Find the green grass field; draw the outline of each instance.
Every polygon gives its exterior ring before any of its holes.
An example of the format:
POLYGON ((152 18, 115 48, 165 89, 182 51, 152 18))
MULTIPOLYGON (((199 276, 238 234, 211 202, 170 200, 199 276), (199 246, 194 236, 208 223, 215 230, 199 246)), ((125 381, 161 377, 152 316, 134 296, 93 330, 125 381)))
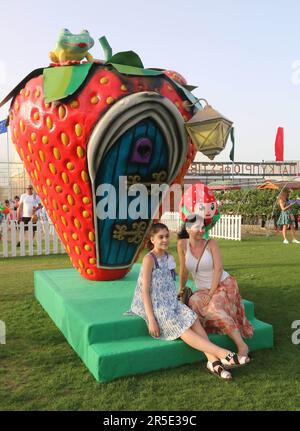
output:
MULTIPOLYGON (((0 410, 207 410, 300 410, 300 345, 294 345, 291 340, 293 321, 300 320, 300 245, 295 244, 283 245, 280 236, 274 237, 248 237, 239 242, 220 240, 225 269, 237 277, 243 297, 255 302, 256 317, 274 325, 275 345, 273 349, 253 352, 253 362, 248 366, 234 371, 232 382, 224 382, 206 372, 204 363, 195 364, 134 377, 123 378, 106 384, 97 383, 34 297, 33 270, 65 268, 70 267, 69 258, 65 255, 0 259, 0 320, 5 321, 7 328, 7 345, 0 345, 0 410)), ((174 252, 175 246, 174 240, 170 250, 174 252)))

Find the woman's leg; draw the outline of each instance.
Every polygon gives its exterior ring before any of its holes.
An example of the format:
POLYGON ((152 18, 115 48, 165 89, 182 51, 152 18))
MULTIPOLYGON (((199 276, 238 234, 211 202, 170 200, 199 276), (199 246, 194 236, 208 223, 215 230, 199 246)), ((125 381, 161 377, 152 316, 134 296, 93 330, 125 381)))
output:
POLYGON ((248 346, 243 339, 239 331, 237 330, 230 332, 229 334, 228 332, 228 336, 233 340, 237 347, 239 356, 248 356, 249 349, 248 346))

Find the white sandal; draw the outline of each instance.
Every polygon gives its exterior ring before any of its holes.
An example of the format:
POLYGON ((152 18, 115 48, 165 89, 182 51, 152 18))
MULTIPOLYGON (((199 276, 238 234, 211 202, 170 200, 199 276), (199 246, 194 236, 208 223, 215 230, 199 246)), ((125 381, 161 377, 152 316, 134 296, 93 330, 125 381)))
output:
POLYGON ((232 380, 232 376, 230 372, 226 371, 222 364, 220 360, 219 360, 212 362, 208 361, 207 364, 207 369, 211 374, 215 375, 219 378, 223 380, 232 380))
POLYGON ((230 353, 223 359, 221 359, 221 362, 225 369, 230 369, 243 366, 248 364, 250 362, 250 358, 247 356, 239 356, 235 353, 230 353), (234 361, 232 364, 232 360, 234 361))

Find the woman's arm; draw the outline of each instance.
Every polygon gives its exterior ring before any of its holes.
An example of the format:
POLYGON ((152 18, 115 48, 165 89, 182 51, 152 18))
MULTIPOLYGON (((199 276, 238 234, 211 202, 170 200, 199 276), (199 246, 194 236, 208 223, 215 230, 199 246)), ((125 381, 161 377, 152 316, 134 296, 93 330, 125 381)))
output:
POLYGON ((188 271, 186 268, 185 262, 186 244, 186 239, 180 239, 182 240, 178 240, 177 249, 179 260, 180 268, 179 272, 180 278, 180 291, 183 291, 184 288, 188 279, 188 271))
POLYGON ((210 290, 209 292, 209 296, 212 297, 219 284, 221 275, 223 271, 223 267, 221 255, 219 247, 216 241, 214 240, 210 240, 209 243, 209 247, 212 254, 214 268, 214 272, 210 290))
POLYGON ((146 315, 148 320, 149 332, 153 336, 158 337, 160 333, 159 328, 154 315, 150 292, 151 276, 154 262, 152 256, 146 255, 143 260, 142 267, 143 271, 142 282, 142 290, 141 295, 145 310, 146 315))

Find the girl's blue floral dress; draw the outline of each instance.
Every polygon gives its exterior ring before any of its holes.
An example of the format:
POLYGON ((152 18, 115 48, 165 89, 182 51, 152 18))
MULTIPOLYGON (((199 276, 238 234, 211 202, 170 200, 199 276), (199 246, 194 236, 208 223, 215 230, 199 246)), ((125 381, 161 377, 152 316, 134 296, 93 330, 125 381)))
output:
MULTIPOLYGON (((159 339, 172 340, 179 338, 187 329, 191 327, 198 317, 196 313, 177 299, 177 295, 175 281, 175 269, 176 265, 173 256, 166 254, 161 257, 157 257, 154 253, 149 253, 154 260, 150 289, 150 295, 154 314, 160 330, 160 334, 159 339)), ((125 315, 130 315, 134 314, 139 316, 145 320, 148 325, 148 320, 145 311, 142 299, 142 281, 143 269, 141 268, 138 279, 132 303, 131 308, 125 315)))

